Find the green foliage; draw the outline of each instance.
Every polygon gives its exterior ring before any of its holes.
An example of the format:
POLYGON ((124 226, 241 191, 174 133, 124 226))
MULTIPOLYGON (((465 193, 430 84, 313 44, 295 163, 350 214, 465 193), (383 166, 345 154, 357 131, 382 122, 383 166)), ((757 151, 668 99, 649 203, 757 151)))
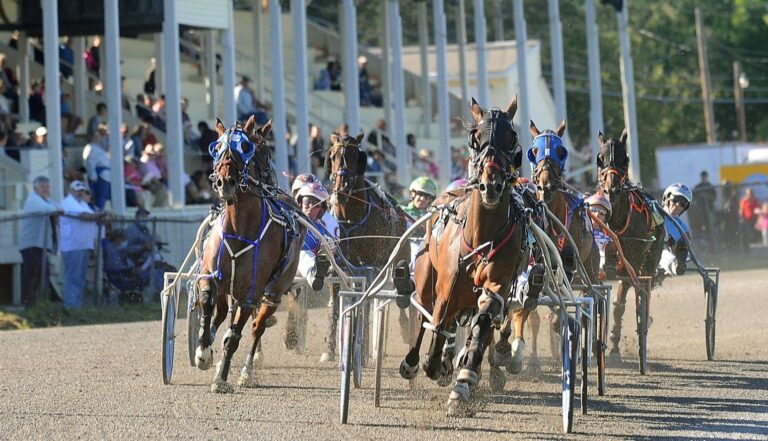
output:
POLYGON ((34 307, 14 313, 0 309, 0 330, 11 329, 22 329, 48 327, 85 325, 111 323, 159 320, 161 314, 161 308, 159 304, 135 304, 94 308, 70 309, 64 308, 61 303, 41 302, 34 307))

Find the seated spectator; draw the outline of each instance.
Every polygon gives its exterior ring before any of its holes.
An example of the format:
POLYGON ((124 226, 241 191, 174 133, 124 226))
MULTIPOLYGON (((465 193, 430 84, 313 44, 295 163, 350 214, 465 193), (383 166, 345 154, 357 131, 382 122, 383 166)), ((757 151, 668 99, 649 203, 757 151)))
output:
POLYGON ((14 69, 10 68, 7 64, 6 58, 4 54, 0 54, 0 68, 5 76, 3 80, 6 80, 5 89, 2 93, 5 98, 9 100, 10 107, 10 111, 14 113, 18 112, 19 93, 18 92, 18 81, 14 69))
POLYGON ((314 86, 315 90, 328 90, 341 91, 341 65, 336 61, 329 61, 327 64, 325 69, 321 70, 320 74, 314 86))
POLYGON ((144 286, 144 281, 139 267, 129 259, 126 250, 126 235, 122 230, 114 229, 102 240, 102 251, 104 258, 104 272, 110 283, 120 290, 122 295, 128 294, 128 292, 141 291, 144 286))
POLYGON ((438 179, 439 172, 439 168, 435 163, 432 158, 433 154, 432 151, 424 148, 419 151, 418 158, 418 163, 414 164, 414 168, 425 173, 430 177, 434 179, 438 179))
POLYGON ((141 159, 140 171, 142 175, 142 188, 149 193, 145 193, 146 206, 163 207, 168 205, 168 191, 164 183, 164 177, 158 162, 155 146, 149 144, 144 150, 141 159))
POLYGON ((70 146, 75 144, 75 134, 78 128, 83 122, 81 118, 73 113, 71 98, 72 98, 70 94, 63 92, 61 95, 61 103, 62 141, 65 146, 70 146))
POLYGON ((29 115, 30 119, 34 120, 44 125, 46 124, 46 108, 43 95, 43 85, 39 82, 33 82, 30 88, 30 94, 28 99, 29 111, 29 115))
POLYGON ((360 56, 358 59, 359 83, 360 106, 366 107, 373 105, 372 89, 367 68, 368 59, 364 56, 360 56))
POLYGON ((63 42, 59 46, 59 57, 60 61, 59 66, 59 70, 63 78, 69 78, 73 75, 74 56, 74 52, 70 44, 70 38, 66 37, 63 42))
POLYGON ((149 228, 149 219, 150 212, 144 208, 139 208, 136 212, 135 217, 135 221, 128 226, 125 230, 126 240, 126 251, 129 258, 143 271, 149 269, 153 262, 159 258, 157 251, 156 241, 149 228))
POLYGON ((107 105, 103 102, 97 104, 96 110, 96 114, 92 116, 89 120, 87 125, 86 134, 90 137, 93 133, 97 131, 100 125, 104 125, 108 124, 108 119, 107 105))
POLYGON ((131 207, 135 206, 139 207, 143 206, 143 199, 142 176, 139 170, 140 168, 140 162, 132 150, 126 152, 124 159, 125 193, 126 191, 126 204, 131 207))
POLYGON ((187 204, 210 204, 213 199, 213 195, 210 184, 205 172, 201 170, 197 170, 189 179, 189 182, 185 185, 186 201, 187 204))
POLYGON ((138 119, 143 120, 146 118, 154 119, 154 115, 152 111, 152 107, 153 103, 149 95, 138 94, 136 98, 135 112, 138 119))
POLYGON ((237 109, 237 114, 238 120, 245 121, 252 115, 254 116, 257 124, 262 125, 268 121, 267 113, 263 111, 263 106, 257 100, 253 91, 250 86, 250 78, 247 76, 243 76, 240 83, 235 87, 234 91, 237 109))

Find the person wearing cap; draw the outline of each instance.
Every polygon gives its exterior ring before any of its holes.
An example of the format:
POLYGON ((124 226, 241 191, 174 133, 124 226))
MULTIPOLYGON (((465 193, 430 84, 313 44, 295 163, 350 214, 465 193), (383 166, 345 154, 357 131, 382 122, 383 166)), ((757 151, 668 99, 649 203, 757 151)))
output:
POLYGON ((372 89, 367 68, 367 64, 368 62, 367 57, 361 55, 358 58, 359 84, 360 93, 360 105, 364 107, 372 105, 372 89))
MULTIPOLYGON (((584 200, 591 213, 595 215, 602 222, 607 225, 612 212, 612 206, 609 199, 601 193, 595 193, 584 200)), ((612 239, 600 228, 595 223, 593 230, 593 237, 600 253, 599 272, 598 277, 601 281, 606 279, 604 268, 606 256, 605 251, 606 246, 612 239)))
POLYGON ((424 215, 428 206, 434 201, 437 195, 437 185, 433 179, 423 176, 413 180, 409 187, 410 197, 410 201, 406 206, 402 207, 405 212, 415 219, 417 219, 424 215))
POLYGON ((686 184, 676 183, 666 187, 662 197, 662 207, 673 219, 666 217, 664 223, 666 234, 665 246, 659 264, 660 274, 667 275, 683 275, 686 270, 686 262, 688 254, 688 245, 683 235, 690 239, 690 229, 680 217, 686 211, 690 208, 692 200, 692 192, 686 184))
POLYGON ((85 195, 90 192, 88 186, 81 181, 73 181, 70 185, 70 194, 62 201, 62 208, 65 214, 59 219, 60 237, 60 248, 64 265, 64 306, 68 308, 78 308, 82 306, 90 253, 94 249, 99 229, 97 223, 108 215, 104 212, 96 213, 85 203, 85 195))
POLYGON ((22 267, 22 304, 26 307, 32 307, 37 301, 42 280, 44 256, 44 252, 55 252, 55 226, 58 221, 58 215, 62 213, 58 206, 50 199, 50 180, 45 176, 37 176, 33 182, 33 190, 25 201, 23 209, 24 218, 20 222, 18 243, 23 262, 22 267))
POLYGON ((125 234, 127 242, 126 250, 129 256, 135 263, 141 267, 142 271, 149 269, 153 262, 159 258, 156 248, 156 240, 149 229, 148 220, 150 212, 142 207, 135 212, 135 220, 125 230, 125 234))
POLYGON ((88 179, 90 186, 93 190, 94 202, 95 206, 101 210, 103 210, 107 200, 111 199, 110 153, 108 152, 107 141, 108 131, 106 126, 102 124, 90 136, 90 143, 86 145, 82 153, 88 179))

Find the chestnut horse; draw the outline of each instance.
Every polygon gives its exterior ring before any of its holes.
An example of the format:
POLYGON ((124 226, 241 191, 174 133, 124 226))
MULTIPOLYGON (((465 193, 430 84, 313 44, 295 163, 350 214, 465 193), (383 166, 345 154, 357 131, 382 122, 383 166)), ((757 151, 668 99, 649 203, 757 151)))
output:
MULTIPOLYGON (((598 190, 608 195, 612 206, 612 212, 608 225, 617 234, 628 263, 637 271, 639 276, 655 276, 663 248, 664 232, 663 218, 655 211, 660 208, 653 197, 638 187, 628 182, 628 171, 629 159, 626 147, 628 132, 624 129, 619 139, 605 139, 602 133, 597 136, 601 146, 597 156, 598 178, 598 190)), ((610 353, 612 357, 620 359, 619 343, 621 336, 621 327, 628 291, 631 285, 628 281, 619 281, 617 295, 613 305, 613 322, 610 338, 612 345, 610 353)), ((621 268, 620 275, 626 276, 626 270, 621 268)))
MULTIPOLYGON (((297 269, 299 253, 306 231, 295 220, 295 214, 298 210, 291 198, 280 194, 280 190, 268 183, 271 174, 265 138, 271 127, 271 122, 257 130, 252 116, 244 126, 236 125, 228 129, 217 119, 216 129, 221 137, 208 148, 214 159, 213 188, 226 205, 213 227, 204 245, 199 286, 203 320, 195 360, 197 367, 204 370, 210 368, 213 360, 212 345, 217 327, 223 320, 228 303, 227 296, 231 296, 234 308, 230 326, 223 339, 223 357, 218 366, 212 390, 216 392, 232 392, 233 388, 227 382, 232 357, 239 345, 243 329, 250 317, 254 317, 252 333, 255 340, 242 372, 252 373, 253 355, 266 326, 266 321, 276 310, 284 293, 289 289, 297 269), (216 317, 212 328, 210 319, 216 305, 216 317)), ((250 378, 241 378, 241 384, 250 382, 250 378)))
MULTIPOLYGON (((424 317, 416 341, 401 364, 400 373, 405 378, 414 378, 418 369, 419 351, 425 328, 433 331, 432 340, 423 368, 428 377, 435 380, 452 376, 453 346, 444 348, 447 338, 451 338, 456 325, 455 317, 478 309, 471 322, 470 336, 465 347, 466 351, 459 361, 460 371, 449 399, 449 413, 460 412, 460 406, 470 399, 470 387, 478 383, 484 353, 493 337, 493 327, 498 328, 504 316, 510 290, 529 254, 526 238, 526 221, 522 203, 512 189, 522 158, 522 153, 511 120, 517 109, 516 97, 504 112, 497 108, 485 111, 472 99, 472 113, 475 122, 468 137, 473 150, 474 180, 463 195, 455 197, 455 193, 440 196, 433 205, 439 208, 427 224, 427 231, 424 237, 425 249, 416 259, 414 271, 417 299, 432 316, 431 322, 424 317)), ((517 326, 519 331, 528 313, 520 309, 517 326)), ((502 374, 495 365, 491 374, 502 374)))

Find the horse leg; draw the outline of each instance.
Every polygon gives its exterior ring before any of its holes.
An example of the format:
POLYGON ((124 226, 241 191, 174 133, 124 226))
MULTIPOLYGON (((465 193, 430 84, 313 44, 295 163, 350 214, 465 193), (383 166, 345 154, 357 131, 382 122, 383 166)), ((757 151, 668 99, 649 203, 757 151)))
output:
POLYGON ((610 335, 611 347, 609 356, 616 361, 621 361, 621 356, 619 346, 621 338, 621 333, 622 321, 626 306, 626 299, 629 288, 629 283, 619 280, 616 300, 613 303, 613 321, 610 335))
POLYGON ((534 309, 529 316, 529 326, 531 333, 531 357, 528 366, 529 373, 534 379, 538 379, 541 375, 541 368, 538 353, 538 338, 541 320, 540 315, 537 310, 534 309))
POLYGON ((223 352, 223 356, 217 365, 217 370, 214 382, 211 387, 212 392, 221 393, 231 393, 235 390, 227 381, 230 369, 232 358, 239 345, 242 335, 242 331, 248 321, 250 314, 246 313, 242 308, 237 308, 237 312, 233 323, 227 331, 222 340, 223 352))
POLYGON ((268 299, 264 297, 258 310, 254 310, 251 315, 253 316, 252 331, 253 341, 251 349, 244 363, 238 383, 242 387, 256 387, 256 383, 254 371, 254 363, 259 358, 257 354, 261 352, 261 338, 267 326, 267 322, 277 309, 279 302, 274 301, 275 297, 268 299))
POLYGON ((502 314, 504 305, 496 300, 496 296, 487 294, 484 289, 479 301, 479 311, 470 324, 472 340, 468 350, 460 362, 461 366, 456 383, 449 396, 448 407, 448 415, 457 415, 461 413, 461 404, 468 403, 470 396, 470 388, 476 385, 481 375, 481 368, 484 352, 491 340, 493 321, 502 314))
POLYGON ((499 332, 499 338, 494 347, 494 356, 493 354, 494 363, 499 366, 506 366, 511 360, 511 346, 508 339, 512 336, 513 328, 513 317, 514 311, 508 310, 505 319, 499 332))
POLYGON ((454 369, 453 366, 453 359, 455 355, 457 325, 456 320, 451 320, 450 323, 446 329, 447 337, 442 350, 442 374, 437 380, 437 384, 442 387, 448 386, 451 382, 454 369))
POLYGON ((410 380, 415 378, 419 368, 419 353, 423 338, 425 329, 422 325, 426 319, 419 314, 420 319, 419 322, 419 330, 415 342, 401 363, 399 371, 402 378, 410 380))
POLYGON ((298 295, 307 295, 304 292, 300 293, 291 292, 286 296, 287 304, 287 317, 283 337, 283 343, 286 350, 291 350, 295 349, 298 343, 297 321, 298 309, 298 295))
POLYGON ((511 350, 512 356, 510 361, 506 366, 507 371, 512 374, 517 374, 521 372, 523 367, 524 359, 525 341, 523 337, 523 332, 524 326, 531 312, 525 309, 519 309, 513 313, 515 337, 511 345, 511 350))
POLYGON ((234 304, 230 305, 228 302, 228 296, 224 295, 216 297, 216 306, 214 310, 210 332, 212 345, 215 340, 217 331, 226 318, 229 312, 231 319, 230 325, 234 324, 236 309, 234 304))
POLYGON ((331 362, 335 361, 335 354, 337 338, 337 330, 340 308, 339 301, 339 297, 336 293, 333 286, 329 286, 329 300, 327 305, 328 311, 327 319, 328 317, 328 333, 325 339, 326 351, 321 355, 320 362, 331 362))
POLYGON ((213 358, 213 352, 211 347, 213 340, 210 330, 211 326, 211 322, 214 306, 217 302, 216 287, 212 281, 208 280, 204 280, 200 293, 200 302, 202 306, 202 324, 199 336, 199 343, 195 353, 195 363, 198 368, 202 370, 207 370, 212 366, 213 358))

